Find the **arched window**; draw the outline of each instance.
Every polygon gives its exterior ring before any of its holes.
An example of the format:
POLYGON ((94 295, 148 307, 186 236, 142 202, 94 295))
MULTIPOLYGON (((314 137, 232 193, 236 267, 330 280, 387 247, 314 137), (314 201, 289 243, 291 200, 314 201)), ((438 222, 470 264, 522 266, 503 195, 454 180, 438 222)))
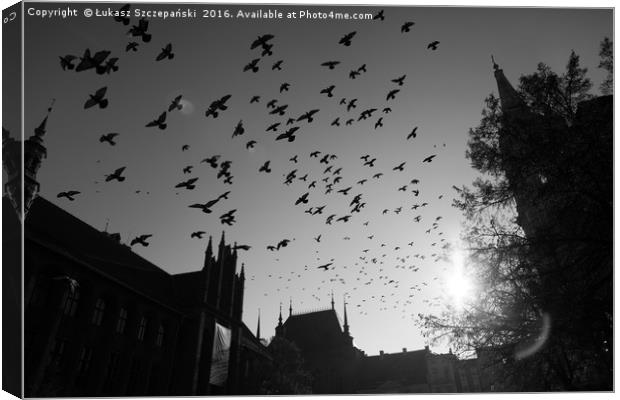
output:
POLYGON ((145 336, 148 321, 146 317, 142 317, 138 326, 137 337, 139 341, 143 341, 145 336))
POLYGON ((165 332, 165 329, 163 325, 161 323, 158 328, 158 330, 156 340, 156 346, 161 347, 163 344, 165 332))
POLYGON ((105 302, 102 298, 98 298, 95 304, 95 307, 91 321, 93 325, 100 326, 102 322, 104 314, 105 308, 105 302))
POLYGON ((123 308, 120 308, 119 315, 116 328, 116 332, 120 334, 124 333, 127 321, 128 315, 127 309, 123 308))
POLYGON ((63 306, 63 314, 71 317, 75 316, 80 296, 79 288, 70 287, 67 291, 65 296, 65 300, 63 306))

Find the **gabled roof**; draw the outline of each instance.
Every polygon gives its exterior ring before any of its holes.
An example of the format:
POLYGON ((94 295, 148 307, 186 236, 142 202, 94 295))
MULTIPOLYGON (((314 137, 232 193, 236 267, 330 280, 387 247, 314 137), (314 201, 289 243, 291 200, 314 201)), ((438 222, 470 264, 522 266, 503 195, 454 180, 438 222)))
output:
POLYGON ((336 312, 332 309, 326 310, 294 315, 289 316, 283 325, 285 332, 285 337, 295 342, 304 352, 312 349, 328 347, 332 345, 340 344, 343 337, 343 332, 336 312))
MULTIPOLYGON (((25 228, 25 252, 33 241, 52 249, 66 254, 102 273, 119 281, 132 288, 136 291, 174 308, 176 304, 174 297, 172 278, 170 274, 133 252, 131 248, 114 240, 107 234, 98 230, 58 207, 42 197, 38 196, 33 202, 26 219, 25 228)), ((7 211, 8 198, 3 198, 3 214, 7 211)))

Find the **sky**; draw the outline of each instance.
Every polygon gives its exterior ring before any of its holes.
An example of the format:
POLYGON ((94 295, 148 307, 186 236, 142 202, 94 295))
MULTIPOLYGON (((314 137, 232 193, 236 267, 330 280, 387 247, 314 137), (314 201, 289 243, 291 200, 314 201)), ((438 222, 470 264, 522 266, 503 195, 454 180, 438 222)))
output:
MULTIPOLYGON (((136 18, 127 27, 109 17, 81 17, 82 5, 73 3, 81 16, 69 19, 25 18, 25 132, 28 137, 42 119, 52 99, 56 99, 44 139, 48 154, 38 175, 43 197, 98 229, 120 233, 125 244, 141 234, 152 234, 149 247, 133 246, 135 252, 171 274, 201 269, 209 234, 217 243, 223 230, 228 241, 251 246, 249 251, 239 251, 239 261, 245 264, 246 279, 243 321, 254 331, 260 308, 262 336, 273 336, 281 302, 285 319, 291 300, 294 313, 330 307, 331 292, 341 319, 345 295, 350 329, 355 345, 369 354, 420 349, 427 343, 416 323, 418 313, 439 312, 452 298, 450 284, 458 270, 454 249, 459 248, 464 217, 451 204, 456 194, 452 186, 470 185, 477 175, 465 156, 469 129, 478 125, 486 96, 497 92, 490 58, 492 54, 511 82, 535 70, 540 61, 561 72, 572 49, 580 56, 596 89, 606 74, 597 68, 600 41, 614 34, 611 9, 548 9, 355 6, 344 7, 275 5, 259 7, 286 12, 303 10, 377 14, 383 8, 385 20, 216 19, 150 20, 151 43, 126 35, 136 18), (98 76, 94 71, 62 71, 58 56, 81 56, 88 47, 93 52, 107 50, 118 59, 118 71, 98 76), (231 162, 232 185, 224 183, 203 159, 216 155, 231 162), (184 108, 168 113, 166 130, 144 126, 160 115, 179 94, 184 108), (107 87, 108 107, 83 109, 85 101, 101 87, 107 87), (272 34, 273 55, 261 57, 260 49, 249 49, 253 41, 261 35, 272 34), (211 102, 229 94, 228 108, 216 118, 204 116, 211 102), (210 201, 227 191, 231 193, 207 214, 188 205, 210 201), (284 116, 271 115, 267 103, 273 99, 288 107, 284 116), (278 134, 291 127, 300 127, 293 142, 275 140, 278 134), (287 120, 317 108, 313 122, 301 121, 285 126, 287 120), (125 166, 124 182, 104 182, 106 174, 125 166), (167 43, 172 43, 173 60, 154 61, 167 43), (219 216, 235 208, 235 225, 222 225, 219 216), (189 178, 199 178, 193 191, 174 187, 189 178), (351 202, 358 193, 364 206, 359 213, 351 213, 351 202), (115 147, 99 141, 101 135, 117 132, 115 147), (81 192, 72 202, 56 195, 69 189, 81 192), (259 72, 243 71, 244 66, 258 57, 259 72), (349 47, 338 43, 345 34, 356 31, 349 47), (286 238, 291 242, 276 252, 266 249, 286 238), (339 102, 357 98, 357 107, 349 111, 339 102), (377 108, 369 119, 357 121, 362 110, 377 108), (352 80, 348 73, 364 65, 367 70, 352 80), (332 71, 319 64, 336 60, 342 62, 332 71), (376 158, 374 167, 364 166, 360 156, 376 158), (284 185, 286 175, 296 169, 296 177, 291 185, 284 185), (129 41, 140 43, 136 52, 124 51, 129 41), (304 210, 324 206, 323 214, 310 215, 304 210), (319 91, 335 84, 332 99, 319 91), (266 132, 267 126, 280 121, 278 133, 266 132), (189 236, 195 230, 208 232, 201 240, 189 236), (408 33, 400 33, 405 21, 415 22, 408 33), (246 132, 231 137, 240 120, 246 132), (270 161, 271 173, 258 172, 265 161, 270 161), (401 89, 391 101, 385 98, 391 89, 401 89), (325 154, 337 156, 327 164, 319 162, 325 154), (402 87, 390 81, 406 74, 402 87), (309 204, 294 204, 306 192, 309 204), (426 48, 432 41, 439 41, 436 51, 426 48), (280 93, 280 85, 289 82, 290 90, 280 93), (270 68, 282 59, 282 71, 270 68), (337 215, 330 226, 325 221, 330 214, 337 215), (257 142, 253 150, 245 147, 251 139, 257 142), (429 155, 436 155, 430 164, 421 161, 429 155), (326 177, 334 190, 326 194, 326 177), (348 223, 334 220, 351 214, 348 223), (186 166, 193 166, 192 174, 182 173, 186 166), (406 140, 415 126, 417 137, 406 140), (252 96, 261 96, 257 103, 249 104, 252 96), (378 119, 383 118, 383 127, 374 128, 378 119), (327 271, 316 267, 332 262, 327 271), (337 117, 341 127, 329 125, 337 117), (392 170, 405 161, 403 171, 392 170), (347 195, 336 192, 351 187, 347 195), (309 155, 319 150, 318 159, 309 155), (350 127, 343 123, 353 117, 350 127), (307 188, 316 179, 316 188, 307 188)), ((256 10, 257 6, 192 4, 190 9, 239 10, 256 10)), ((62 5, 29 3, 33 8, 52 9, 62 5)), ((141 9, 169 9, 165 6, 142 4, 141 9)), ((111 4, 115 10, 125 2, 111 4)), ((446 345, 431 349, 446 351, 446 345)))

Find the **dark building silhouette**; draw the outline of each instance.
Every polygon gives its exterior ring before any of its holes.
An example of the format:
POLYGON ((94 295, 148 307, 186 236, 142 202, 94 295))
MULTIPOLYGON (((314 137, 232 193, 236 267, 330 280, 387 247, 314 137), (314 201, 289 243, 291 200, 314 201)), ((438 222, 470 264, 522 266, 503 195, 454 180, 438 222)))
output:
MULTIPOLYGON (((174 275, 166 272, 134 253, 120 239, 120 235, 101 232, 74 217, 41 197, 35 197, 25 222, 25 321, 24 334, 25 396, 119 396, 142 395, 190 395, 256 393, 258 383, 244 379, 255 374, 260 362, 270 358, 265 348, 242 322, 244 267, 236 271, 237 255, 232 246, 225 244, 224 234, 215 252, 210 239, 206 250, 203 268, 197 271, 174 275), (217 353, 221 333, 230 350, 217 353), (224 355, 218 363, 218 372, 215 367, 215 353, 224 355)), ((5 220, 13 218, 14 225, 20 223, 10 201, 4 197, 3 208, 5 220)))
MULTIPOLYGON (((562 113, 555 109, 534 110, 512 86, 498 65, 493 63, 501 107, 501 128, 499 132, 499 151, 510 192, 514 194, 518 223, 528 241, 528 262, 534 264, 539 274, 540 306, 549 317, 557 334, 550 337, 550 341, 564 341, 559 347, 568 346, 562 361, 556 364, 557 370, 575 371, 557 379, 563 383, 530 382, 534 390, 612 390, 613 366, 611 346, 613 336, 613 96, 599 96, 572 105, 567 99, 562 113)), ((484 361, 485 390, 525 390, 511 385, 498 372, 505 357, 513 357, 520 349, 514 343, 494 349, 478 349, 479 358, 484 361)))
POLYGON ((409 351, 405 348, 399 353, 388 354, 381 351, 379 355, 369 356, 354 346, 345 305, 342 326, 334 307, 333 296, 330 308, 311 312, 294 313, 290 304, 288 318, 283 322, 281 309, 276 330, 276 337, 282 337, 295 344, 300 350, 305 363, 305 368, 313 377, 312 391, 316 394, 352 394, 477 392, 481 392, 480 375, 476 359, 460 360, 453 354, 438 354, 431 352, 428 346, 421 350, 409 351))

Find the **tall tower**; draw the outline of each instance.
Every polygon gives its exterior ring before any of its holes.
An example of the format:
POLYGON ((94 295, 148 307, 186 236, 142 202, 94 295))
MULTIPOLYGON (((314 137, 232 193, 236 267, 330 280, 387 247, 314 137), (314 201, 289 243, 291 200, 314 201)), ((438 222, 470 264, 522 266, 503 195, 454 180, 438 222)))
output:
POLYGON ((3 165, 8 177, 8 181, 5 185, 5 191, 12 203, 20 219, 24 220, 34 199, 38 194, 40 186, 36 178, 37 173, 41 165, 42 161, 47 155, 47 151, 43 143, 43 139, 46 133, 46 125, 55 100, 53 100, 44 119, 34 131, 34 135, 24 142, 23 161, 22 160, 21 142, 10 137, 8 131, 3 128, 3 165), (24 169, 23 181, 24 185, 22 189, 22 164, 24 169), (21 214, 23 204, 23 217, 21 214))
POLYGON ((258 310, 258 319, 257 324, 256 337, 260 342, 260 307, 258 310))
POLYGON ((346 295, 344 298, 344 319, 343 330, 346 335, 350 336, 348 321, 346 306, 346 295))

